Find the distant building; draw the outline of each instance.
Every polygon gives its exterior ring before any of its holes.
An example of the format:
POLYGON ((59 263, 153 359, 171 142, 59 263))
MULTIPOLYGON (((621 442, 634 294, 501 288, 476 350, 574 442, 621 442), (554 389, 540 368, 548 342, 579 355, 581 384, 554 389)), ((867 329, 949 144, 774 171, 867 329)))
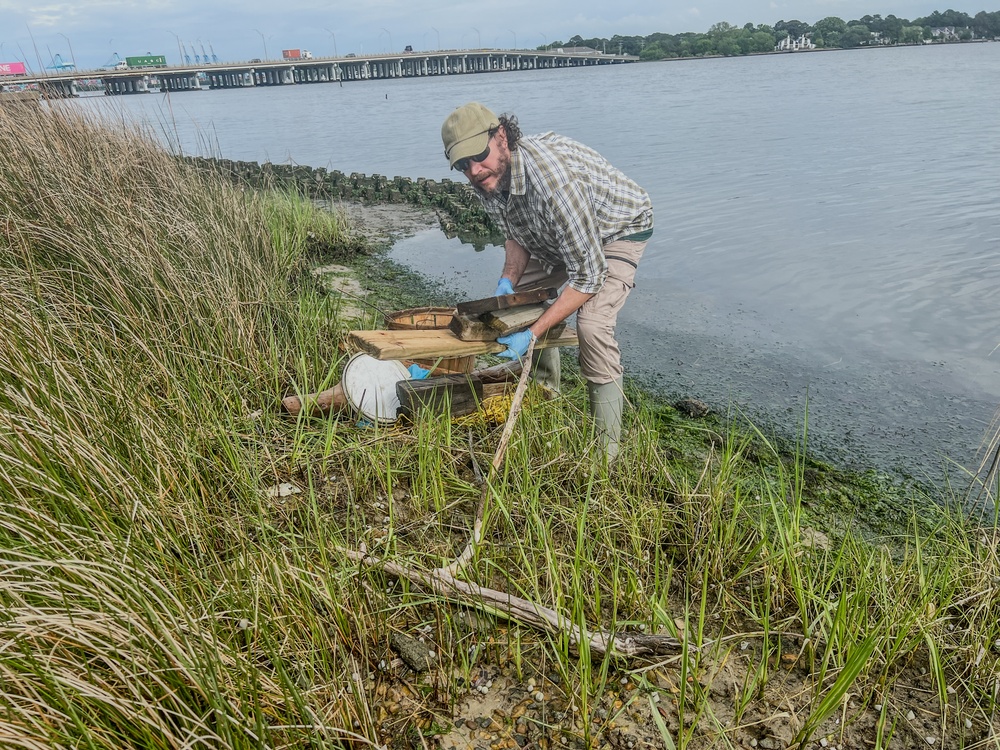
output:
POLYGON ((816 45, 804 34, 797 39, 793 40, 789 33, 784 40, 781 40, 775 48, 775 51, 804 51, 816 49, 816 45))
POLYGON ((930 29, 932 38, 942 41, 955 41, 959 39, 957 32, 955 27, 948 26, 946 27, 933 27, 930 29))

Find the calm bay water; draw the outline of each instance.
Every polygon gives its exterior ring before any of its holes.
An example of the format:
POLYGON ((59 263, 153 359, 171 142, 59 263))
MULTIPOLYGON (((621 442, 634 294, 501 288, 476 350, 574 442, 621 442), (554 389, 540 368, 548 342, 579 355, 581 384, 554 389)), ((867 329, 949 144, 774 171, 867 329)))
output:
MULTIPOLYGON (((935 481, 950 462, 971 467, 1000 400, 1000 294, 996 295, 1000 274, 1000 43, 704 60, 593 68, 167 95, 82 99, 79 107, 118 107, 150 123, 165 141, 187 152, 254 161, 292 162, 358 172, 433 178, 449 177, 439 137, 440 123, 452 108, 473 99, 518 115, 525 133, 554 130, 590 144, 648 189, 653 199, 657 227, 620 326, 628 372, 666 394, 700 397, 719 409, 736 408, 789 436, 800 430, 808 406, 810 442, 821 454, 850 465, 897 468, 935 481)), ((480 252, 433 229, 397 244, 394 257, 470 298, 491 294, 503 260, 498 247, 480 252)))

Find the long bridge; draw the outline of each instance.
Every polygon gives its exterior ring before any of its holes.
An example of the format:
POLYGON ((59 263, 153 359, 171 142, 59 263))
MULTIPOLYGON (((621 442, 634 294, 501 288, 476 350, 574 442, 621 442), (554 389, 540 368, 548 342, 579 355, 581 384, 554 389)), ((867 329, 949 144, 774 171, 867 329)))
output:
POLYGON ((628 63, 639 61, 635 56, 569 48, 542 51, 483 49, 300 59, 292 59, 126 69, 122 70, 76 71, 11 78, 0 78, 0 84, 37 85, 44 95, 55 98, 77 96, 77 80, 101 79, 106 95, 210 90, 317 83, 341 83, 351 81, 559 68, 628 63))

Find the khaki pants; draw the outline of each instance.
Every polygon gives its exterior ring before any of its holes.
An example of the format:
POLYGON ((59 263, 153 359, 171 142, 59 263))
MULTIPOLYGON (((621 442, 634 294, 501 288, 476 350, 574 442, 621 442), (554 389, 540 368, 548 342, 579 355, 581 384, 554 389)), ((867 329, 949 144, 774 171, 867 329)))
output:
MULTIPOLYGON (((582 306, 577 314, 577 332, 580 352, 579 359, 581 374, 589 383, 604 384, 617 380, 623 373, 620 350, 615 335, 617 317, 635 283, 636 270, 647 242, 619 241, 603 246, 608 263, 608 276, 602 289, 582 306)), ((565 267, 560 265, 547 274, 539 262, 531 257, 515 291, 525 291, 554 287, 561 289, 568 279, 565 267)))

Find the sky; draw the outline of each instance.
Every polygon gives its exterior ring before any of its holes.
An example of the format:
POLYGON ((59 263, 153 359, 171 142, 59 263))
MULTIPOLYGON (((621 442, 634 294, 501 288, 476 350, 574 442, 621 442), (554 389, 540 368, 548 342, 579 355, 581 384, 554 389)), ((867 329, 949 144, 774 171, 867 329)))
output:
POLYGON ((36 72, 59 58, 84 70, 112 64, 116 56, 164 54, 169 64, 180 62, 182 49, 194 63, 196 55, 224 62, 281 57, 281 49, 308 49, 316 56, 401 52, 407 44, 417 50, 492 48, 533 48, 579 35, 584 38, 706 31, 721 20, 738 26, 796 19, 811 24, 829 15, 849 20, 872 13, 911 19, 952 8, 974 15, 981 10, 995 11, 997 4, 966 6, 922 0, 645 0, 618 3, 605 0, 508 0, 498 3, 464 0, 337 0, 245 0, 239 2, 207 0, 0 0, 0 62, 20 61, 36 72))

